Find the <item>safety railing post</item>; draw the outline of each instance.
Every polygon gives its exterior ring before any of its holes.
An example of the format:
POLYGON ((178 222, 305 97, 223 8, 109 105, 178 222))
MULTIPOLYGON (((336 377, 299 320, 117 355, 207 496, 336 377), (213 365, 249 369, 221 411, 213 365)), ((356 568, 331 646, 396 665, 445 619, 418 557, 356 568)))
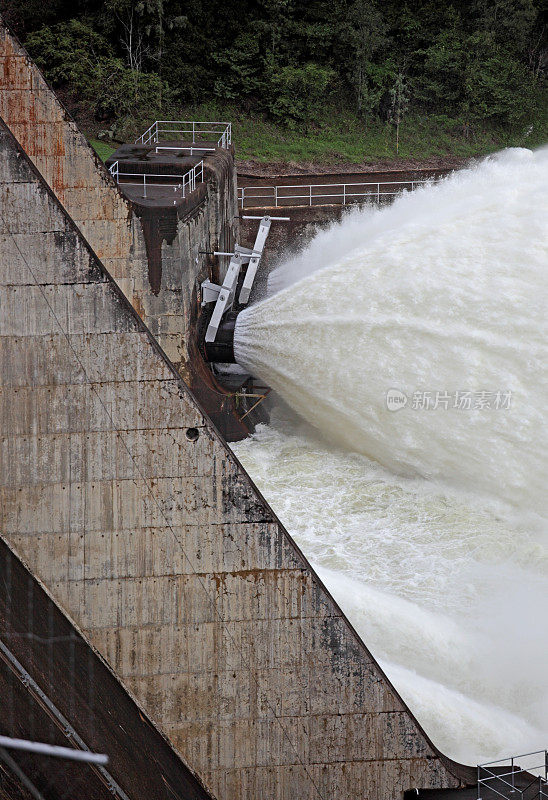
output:
POLYGON ((548 781, 548 750, 545 750, 544 753, 545 758, 544 760, 545 780, 546 781, 548 781))
POLYGON ((478 764, 477 771, 477 800, 481 800, 481 792, 480 771, 480 767, 478 764))
POLYGON ((514 792, 515 790, 515 785, 514 764, 514 759, 512 756, 511 761, 511 783, 512 787, 511 791, 514 792))
MULTIPOLYGON (((381 194, 389 198, 395 197, 404 185, 410 186, 411 182, 396 181, 394 182, 374 182, 350 184, 309 184, 269 186, 252 186, 238 187, 238 202, 242 208, 256 207, 260 208, 276 207, 280 207, 280 201, 285 200, 284 204, 297 207, 304 206, 313 206, 316 199, 320 206, 325 199, 331 203, 340 198, 343 205, 355 202, 375 202, 380 203, 381 194), (380 192, 380 186, 386 187, 386 191, 380 192), (320 193, 320 189, 327 190, 320 193), (292 201, 298 201, 295 205, 292 201)), ((418 185, 424 181, 415 181, 413 185, 418 185)), ((547 756, 547 770, 548 768, 548 754, 547 756)))
POLYGON ((143 196, 146 200, 147 195, 146 192, 146 174, 143 175, 143 180, 144 192, 143 196))
POLYGON ((195 144, 195 122, 193 122, 192 125, 192 143, 195 144))

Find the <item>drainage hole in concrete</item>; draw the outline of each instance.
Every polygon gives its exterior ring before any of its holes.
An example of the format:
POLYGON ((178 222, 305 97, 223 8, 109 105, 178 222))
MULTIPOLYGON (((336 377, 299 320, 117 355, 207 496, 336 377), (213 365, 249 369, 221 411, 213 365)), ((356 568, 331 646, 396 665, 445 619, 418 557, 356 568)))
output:
POLYGON ((186 430, 186 436, 189 441, 195 441, 198 439, 199 435, 199 431, 197 428, 191 427, 186 430))

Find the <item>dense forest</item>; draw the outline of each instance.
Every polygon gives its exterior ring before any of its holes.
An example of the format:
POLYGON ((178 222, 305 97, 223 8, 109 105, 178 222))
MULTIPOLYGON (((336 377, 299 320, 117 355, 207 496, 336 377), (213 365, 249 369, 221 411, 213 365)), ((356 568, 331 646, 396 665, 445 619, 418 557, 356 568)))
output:
POLYGON ((364 132, 385 127, 399 150, 399 134, 408 120, 430 119, 439 130, 451 130, 465 140, 486 129, 518 131, 518 138, 538 140, 546 118, 546 13, 541 0, 466 0, 453 4, 444 0, 200 0, 84 0, 0 0, 2 14, 69 105, 90 129, 107 128, 116 139, 129 136, 146 121, 192 109, 226 110, 275 125, 290 133, 315 132, 338 116, 364 132))

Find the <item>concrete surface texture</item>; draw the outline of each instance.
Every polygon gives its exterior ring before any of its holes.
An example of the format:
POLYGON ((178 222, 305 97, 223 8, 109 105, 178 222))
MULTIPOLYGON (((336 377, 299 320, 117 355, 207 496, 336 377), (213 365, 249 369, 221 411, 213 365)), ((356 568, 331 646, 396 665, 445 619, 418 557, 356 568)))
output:
POLYGON ((200 778, 219 798, 373 798, 392 800, 408 789, 455 787, 466 773, 443 757, 429 741, 228 448, 205 417, 182 380, 3 123, 0 130, 1 426, 0 532, 81 629, 200 778))
POLYGON ((78 741, 80 748, 108 755, 108 762, 102 770, 96 766, 9 749, 8 754, 16 765, 16 770, 6 764, 0 749, 0 796, 12 800, 44 798, 90 800, 211 800, 210 795, 124 689, 115 675, 75 628, 36 579, 25 567, 4 541, 0 539, 0 703, 3 735, 70 748, 78 741), (30 781, 37 793, 26 795, 18 770, 30 781))
POLYGON ((196 286, 209 275, 211 262, 205 252, 232 245, 237 230, 236 177, 232 152, 217 153, 205 159, 205 184, 189 198, 180 201, 167 212, 165 208, 156 212, 144 203, 136 208, 125 198, 87 141, 60 103, 24 49, 3 25, 0 17, 0 115, 131 303, 147 324, 171 360, 184 372, 188 364, 190 317, 196 303, 196 286))

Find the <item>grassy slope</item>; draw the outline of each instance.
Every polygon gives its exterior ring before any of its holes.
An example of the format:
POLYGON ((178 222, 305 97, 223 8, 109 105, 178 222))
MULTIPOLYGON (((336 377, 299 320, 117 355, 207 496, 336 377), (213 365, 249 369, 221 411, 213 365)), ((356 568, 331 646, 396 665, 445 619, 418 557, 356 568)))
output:
POLYGON ((102 161, 106 161, 109 156, 116 150, 116 146, 106 142, 92 138, 89 138, 90 143, 102 161))
MULTIPOLYGON (((331 164, 344 163, 365 164, 385 160, 411 159, 424 160, 439 157, 468 157, 485 154, 509 146, 537 147, 548 142, 548 106, 527 124, 513 130, 478 125, 465 129, 462 122, 439 116, 422 117, 409 115, 404 119, 400 128, 399 152, 396 152, 395 127, 374 120, 367 124, 351 113, 327 109, 323 119, 307 131, 289 129, 271 122, 259 114, 244 113, 235 106, 210 103, 176 112, 172 119, 231 120, 238 159, 262 162, 281 162, 331 164)), ((103 160, 115 149, 109 144, 91 139, 91 142, 103 160)), ((138 134, 151 123, 147 120, 136 124, 133 133, 138 134)))

